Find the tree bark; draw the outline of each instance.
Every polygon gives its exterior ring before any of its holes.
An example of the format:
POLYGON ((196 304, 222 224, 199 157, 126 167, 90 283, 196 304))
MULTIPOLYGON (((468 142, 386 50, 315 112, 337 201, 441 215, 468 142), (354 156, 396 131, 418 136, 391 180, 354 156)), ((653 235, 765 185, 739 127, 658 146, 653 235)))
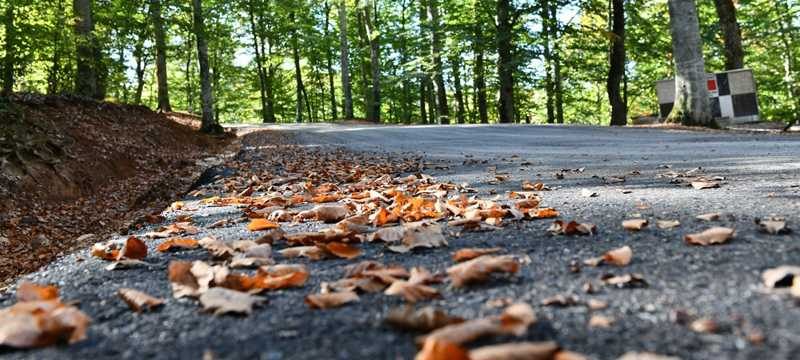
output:
POLYGON ((439 124, 450 124, 448 102, 447 95, 447 91, 444 80, 444 68, 441 54, 442 50, 442 38, 438 0, 427 0, 427 4, 428 18, 430 22, 430 32, 431 52, 434 69, 434 77, 436 88, 438 119, 439 124))
POLYGON ((201 88, 202 114, 201 131, 208 133, 222 133, 223 129, 218 123, 214 114, 214 99, 212 90, 211 77, 209 67, 208 47, 205 34, 204 17, 201 0, 192 0, 194 24, 194 35, 196 39, 197 47, 197 55, 200 72, 201 88))
POLYGON ((381 118, 381 86, 380 82, 381 78, 380 73, 380 35, 376 28, 377 24, 373 18, 373 14, 376 10, 374 0, 367 0, 364 9, 364 25, 370 49, 370 66, 372 82, 371 87, 371 93, 369 107, 367 110, 368 118, 367 120, 378 123, 381 118))
POLYGON ((744 51, 742 45, 741 31, 737 19, 737 11, 735 6, 733 0, 715 0, 715 4, 720 28, 724 42, 725 48, 724 54, 725 56, 725 68, 728 70, 740 69, 744 67, 744 51))
POLYGON ((62 0, 56 0, 56 28, 53 29, 53 46, 52 63, 50 68, 48 71, 48 94, 54 94, 58 92, 61 86, 61 48, 61 29, 65 27, 64 5, 62 0))
POLYGON ((475 0, 473 5, 474 9, 475 22, 474 29, 473 52, 475 57, 474 66, 474 73, 473 84, 475 95, 476 108, 479 122, 483 124, 488 124, 488 117, 487 96, 485 75, 484 52, 485 44, 484 46, 483 22, 481 9, 479 9, 480 0, 475 0))
POLYGON ((540 14, 542 25, 543 56, 544 58, 546 105, 546 123, 553 124, 556 122, 554 108, 554 95, 555 89, 553 79, 553 61, 551 48, 552 28, 552 20, 550 16, 551 6, 549 0, 542 0, 540 14))
POLYGON ((328 78, 328 83, 330 91, 331 112, 332 120, 338 119, 338 114, 336 96, 334 82, 333 59, 332 49, 328 41, 330 34, 330 16, 331 8, 330 3, 326 0, 325 3, 325 30, 326 55, 328 78))
POLYGON ((351 80, 350 74, 349 47, 347 35, 347 13, 346 2, 345 0, 341 0, 339 6, 339 19, 340 55, 341 77, 342 85, 343 105, 344 117, 347 119, 353 119, 354 117, 351 80))
POLYGON ((291 12, 290 17, 291 26, 292 26, 290 35, 294 68, 296 88, 296 102, 295 121, 300 124, 303 120, 303 99, 305 90, 302 75, 300 60, 298 35, 296 29, 297 25, 295 22, 295 14, 291 12))
POLYGON ((673 50, 676 68, 676 86, 674 107, 667 121, 686 125, 717 126, 711 114, 709 96, 707 88, 707 78, 702 50, 702 41, 700 36, 698 15, 694 0, 668 0, 673 50))
POLYGON ((500 94, 498 110, 500 123, 513 123, 515 118, 514 101, 514 82, 513 75, 514 69, 513 60, 512 35, 511 0, 497 0, 497 41, 498 63, 498 74, 500 86, 500 94))
POLYGON ((263 55, 261 51, 262 47, 260 44, 260 37, 256 23, 255 16, 255 8, 253 0, 250 0, 248 4, 249 5, 248 12, 249 12, 248 17, 250 24, 250 28, 253 41, 253 46, 255 53, 255 57, 257 74, 259 81, 259 93, 261 104, 261 111, 262 123, 270 123, 267 111, 266 80, 267 82, 263 61, 263 55))
POLYGON ((76 20, 75 24, 76 44, 76 65, 75 92, 80 95, 88 97, 96 98, 99 93, 97 67, 95 55, 96 55, 96 41, 94 33, 94 25, 92 15, 92 0, 73 0, 73 10, 76 20))
POLYGON ((2 95, 10 95, 13 91, 14 83, 15 55, 16 51, 15 50, 16 30, 14 22, 15 18, 13 1, 7 1, 6 4, 4 24, 5 30, 5 55, 3 63, 3 80, 2 95))
POLYGON ((134 98, 134 103, 138 105, 142 104, 142 95, 145 83, 145 75, 148 64, 148 58, 144 48, 145 34, 140 33, 136 42, 133 53, 136 64, 135 72, 137 80, 134 98))
POLYGON ((408 37, 406 34, 407 29, 408 17, 407 15, 410 5, 413 4, 413 0, 402 0, 401 6, 400 47, 400 55, 403 71, 402 91, 401 110, 401 121, 404 123, 411 123, 412 107, 413 102, 411 94, 412 85, 408 75, 405 72, 405 65, 409 62, 408 37))
POLYGON ((155 39, 156 57, 157 93, 157 110, 163 112, 171 112, 172 110, 169 98, 168 83, 168 77, 166 46, 166 37, 163 24, 161 0, 150 0, 150 13, 153 25, 153 30, 155 39))
POLYGON ((456 120, 458 124, 465 124, 465 112, 466 114, 463 90, 461 78, 461 63, 460 58, 461 54, 456 54, 451 58, 451 62, 453 77, 453 82, 455 90, 455 98, 457 107, 456 112, 456 120))
POLYGON ((552 52, 553 87, 554 99, 555 120, 559 125, 564 123, 563 82, 561 67, 562 63, 560 49, 560 34, 558 16, 559 3, 556 1, 551 1, 549 9, 550 13, 549 17, 550 21, 550 32, 553 41, 552 52))
POLYGON ((611 119, 610 124, 613 126, 625 126, 627 123, 627 105, 624 100, 621 93, 620 83, 625 73, 626 52, 625 43, 625 23, 624 0, 612 0, 612 39, 610 49, 609 60, 610 64, 607 81, 607 91, 611 109, 611 119))

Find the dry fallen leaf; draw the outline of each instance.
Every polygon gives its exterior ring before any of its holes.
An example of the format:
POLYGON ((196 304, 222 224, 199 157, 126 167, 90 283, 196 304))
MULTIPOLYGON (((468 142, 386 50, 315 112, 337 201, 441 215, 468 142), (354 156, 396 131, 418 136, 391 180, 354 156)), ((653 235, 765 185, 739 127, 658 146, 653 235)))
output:
POLYGON ((756 219, 755 221, 761 231, 769 234, 778 235, 783 235, 791 233, 791 229, 786 226, 786 221, 783 219, 777 218, 763 219, 756 219))
POLYGON ((680 226, 680 221, 676 220, 658 220, 656 224, 659 229, 661 229, 665 230, 674 228, 680 226))
POLYGON ((387 323, 398 328, 406 330, 428 332, 449 325, 464 322, 463 318, 451 316, 442 310, 428 306, 417 310, 410 306, 406 306, 401 308, 397 308, 389 312, 386 318, 387 323))
POLYGON ((697 219, 705 221, 716 221, 720 219, 721 215, 720 213, 706 213, 708 214, 703 214, 696 217, 697 219))
POLYGON ((41 285, 26 281, 22 281, 17 287, 16 296, 18 302, 46 300, 56 300, 59 296, 59 291, 57 287, 50 285, 41 285))
POLYGON ((687 244, 704 246, 722 244, 726 243, 734 237, 735 230, 731 228, 721 227, 714 227, 699 233, 685 235, 684 239, 687 244))
POLYGON ((337 257, 347 259, 353 259, 361 255, 361 250, 354 246, 348 244, 337 242, 333 242, 325 244, 317 245, 322 247, 329 253, 337 257))
POLYGON ((490 277, 492 273, 509 273, 513 274, 519 271, 520 265, 516 258, 508 255, 504 256, 495 256, 485 255, 450 267, 446 270, 454 287, 461 287, 475 283, 487 281, 490 277))
POLYGON ((409 281, 398 280, 392 283, 384 292, 384 294, 392 296, 402 296, 406 302, 414 303, 423 300, 428 300, 438 298, 442 297, 441 296, 437 289, 426 285, 409 281))
POLYGON ((6 346, 16 348, 30 348, 47 346, 55 344, 65 340, 72 344, 85 339, 88 326, 91 321, 88 316, 73 306, 66 305, 57 300, 37 300, 20 302, 14 305, 0 310, 0 346, 6 346))
POLYGON ((306 267, 302 265, 297 265, 281 264, 271 266, 261 267, 256 275, 254 285, 254 289, 274 290, 295 287, 302 287, 309 277, 309 273, 306 267))
POLYGON ((368 241, 372 242, 375 241, 382 241, 388 243, 393 243, 401 241, 403 239, 406 229, 404 226, 395 226, 393 227, 389 227, 381 228, 376 231, 368 236, 368 241))
POLYGON ((199 300, 203 307, 203 311, 213 311, 215 315, 232 314, 250 314, 254 305, 261 303, 265 299, 247 293, 220 287, 214 287, 204 292, 199 298, 199 300))
POLYGON ((600 315, 592 315, 588 322, 588 326, 594 328, 610 328, 613 323, 614 323, 614 319, 606 316, 600 315))
POLYGON ((800 266, 791 266, 786 265, 766 270, 761 274, 764 285, 770 288, 784 288, 792 286, 796 278, 800 278, 800 266))
POLYGON ((695 189, 701 190, 704 189, 720 188, 720 183, 715 181, 704 181, 700 180, 702 181, 695 181, 691 182, 691 186, 695 189))
POLYGON ((346 291, 342 292, 338 292, 321 294, 314 294, 305 296, 305 301, 308 306, 313 309, 326 309, 339 307, 351 302, 359 301, 359 297, 354 291, 346 291))
POLYGON ((431 341, 441 341, 457 345, 468 343, 482 337, 493 335, 508 335, 521 336, 527 332, 528 327, 536 321, 536 319, 533 309, 528 305, 524 303, 515 303, 506 308, 502 314, 478 319, 468 320, 463 322, 442 327, 423 337, 422 340, 425 344, 431 341))
POLYGON ((267 230, 276 229, 281 226, 277 223, 273 222, 263 218, 257 218, 251 220, 247 227, 251 232, 267 230))
POLYGON ((681 358, 656 354, 647 352, 627 352, 616 360, 681 360, 681 358))
POLYGON ((693 321, 688 327, 693 331, 699 333, 715 333, 719 331, 719 326, 716 321, 706 318, 702 318, 693 321))
POLYGON ((415 358, 415 360, 471 360, 467 350, 456 344, 440 340, 429 340, 424 343, 422 348, 415 358))
POLYGON ((133 311, 138 312, 149 311, 156 307, 163 305, 164 301, 163 299, 156 298, 138 290, 126 288, 120 288, 117 293, 123 300, 133 311))
POLYGON ((620 276, 610 275, 604 275, 601 279, 603 283, 610 286, 614 286, 618 288, 636 288, 647 287, 648 283, 645 281, 643 276, 639 274, 631 273, 632 274, 618 275, 620 276))
POLYGON ((633 254, 632 250, 629 246, 625 246, 620 248, 609 251, 602 256, 604 263, 620 267, 627 266, 631 261, 633 254))
POLYGON ((342 205, 331 205, 328 204, 324 205, 320 205, 310 210, 304 211, 296 215, 295 219, 300 220, 306 220, 311 219, 328 223, 332 223, 340 221, 344 219, 349 215, 349 211, 347 207, 342 205))
POLYGON ((221 259, 228 259, 234 256, 235 250, 228 245, 228 244, 213 237, 205 237, 198 242, 198 244, 209 252, 214 258, 221 259))
POLYGON ((447 246, 447 242, 442 232, 442 228, 440 224, 422 222, 418 223, 407 224, 403 238, 400 245, 390 246, 389 249, 394 252, 405 253, 419 247, 431 248, 447 246))
POLYGON ((547 230, 553 235, 565 235, 569 236, 576 235, 591 235, 596 233, 596 226, 592 224, 584 223, 579 223, 572 221, 566 223, 560 220, 556 220, 547 230))
POLYGON ((639 231, 641 230, 648 225, 648 220, 644 219, 631 219, 623 221, 622 225, 625 230, 634 231, 639 231))
POLYGON ((566 307, 575 306, 580 304, 580 299, 576 295, 572 294, 565 295, 559 294, 544 299, 541 304, 544 306, 549 306, 566 307))
POLYGON ((162 252, 168 252, 173 250, 196 249, 199 245, 198 241, 194 239, 188 238, 177 238, 168 240, 162 243, 157 247, 157 251, 162 252))
POLYGON ((106 260, 135 259, 142 259, 146 257, 147 253, 147 247, 142 241, 135 237, 130 237, 123 242, 115 240, 109 241, 105 243, 95 243, 90 252, 94 256, 106 260))
POLYGON ((469 360, 553 360, 556 353, 560 347, 555 342, 549 341, 547 342, 528 342, 512 343, 480 347, 469 352, 469 360))
POLYGON ((496 247, 494 248, 466 248, 460 249, 453 254, 452 258, 454 262, 461 262, 471 260, 478 257, 485 255, 494 254, 503 250, 500 248, 496 247))

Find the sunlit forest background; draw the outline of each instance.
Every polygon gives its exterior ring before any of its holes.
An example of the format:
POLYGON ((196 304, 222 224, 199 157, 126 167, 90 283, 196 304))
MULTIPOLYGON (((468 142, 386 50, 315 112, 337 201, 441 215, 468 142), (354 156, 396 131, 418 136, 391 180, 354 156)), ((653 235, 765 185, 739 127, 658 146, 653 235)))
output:
MULTIPOLYGON (((428 8, 413 0, 209 0, 203 2, 216 114, 220 123, 259 122, 265 119, 261 91, 270 103, 272 116, 279 122, 296 122, 298 84, 302 83, 302 121, 344 119, 340 58, 341 44, 348 44, 354 118, 366 118, 374 77, 370 44, 377 43, 381 122, 429 123, 434 104, 432 82, 439 73, 445 84, 450 113, 468 123, 479 122, 479 90, 485 81, 489 122, 497 121, 498 71, 496 0, 439 0, 437 22, 433 22, 428 8), (345 8, 346 42, 341 38, 342 4, 345 8), (301 83, 297 78, 295 56, 299 61, 301 83), (442 44, 438 52, 431 49, 432 41, 442 44)), ((519 0, 511 2, 514 83, 517 121, 535 123, 560 122, 608 125, 610 111, 606 91, 610 48, 611 4, 608 0, 519 0)), ((173 110, 200 113, 198 66, 191 2, 174 0, 96 0, 92 7, 99 50, 100 79, 106 100, 141 104, 155 109, 157 102, 155 47, 151 16, 153 3, 160 3, 166 41, 170 99, 173 110)), ((4 16, 0 57, 12 52, 15 92, 59 93, 70 92, 74 85, 76 40, 72 2, 63 0, 5 0, 0 3, 4 16), (5 31, 13 14, 13 32, 5 31)), ((763 120, 788 121, 797 117, 796 100, 791 95, 800 57, 800 2, 793 0, 738 0, 737 7, 745 54, 745 66, 755 71, 763 120)), ((673 76, 667 0, 629 0, 625 1, 627 61, 623 87, 631 118, 656 115, 658 111, 654 82, 673 76)), ((713 1, 698 1, 707 72, 724 71, 724 46, 713 1)))

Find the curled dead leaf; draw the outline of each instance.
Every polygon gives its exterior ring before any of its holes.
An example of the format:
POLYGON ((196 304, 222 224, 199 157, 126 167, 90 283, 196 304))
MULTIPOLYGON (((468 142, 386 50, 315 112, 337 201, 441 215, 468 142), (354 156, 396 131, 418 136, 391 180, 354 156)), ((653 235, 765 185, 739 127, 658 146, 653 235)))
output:
POLYGON ((627 352, 616 360, 681 360, 681 358, 677 357, 668 356, 647 352, 627 352))
POLYGON ((447 246, 447 242, 442 231, 442 228, 440 224, 420 222, 422 223, 413 223, 405 225, 406 229, 400 245, 390 246, 389 249, 394 252, 405 253, 417 248, 431 248, 447 246))
POLYGON ((759 227, 760 231, 770 234, 777 235, 783 235, 791 233, 791 229, 787 227, 785 219, 775 218, 770 218, 764 220, 760 219, 756 219, 755 222, 759 227))
POLYGON ((623 247, 606 252, 603 256, 603 261, 608 264, 620 267, 627 266, 631 261, 633 254, 632 250, 628 245, 623 247))
POLYGON ((313 294, 305 297, 305 301, 308 306, 313 309, 326 309, 339 307, 351 302, 359 301, 359 297, 354 291, 347 291, 343 292, 338 292, 322 294, 313 294))
POLYGON ((639 274, 631 273, 632 274, 627 274, 615 276, 616 275, 608 274, 604 275, 601 279, 605 285, 613 286, 619 288, 638 288, 647 287, 648 285, 643 276, 639 274))
POLYGON ((695 189, 700 190, 706 189, 719 188, 720 187, 720 183, 716 181, 709 181, 701 180, 699 181, 695 181, 691 182, 691 186, 695 189))
POLYGON ((220 287, 214 287, 200 295, 199 299, 204 311, 213 311, 215 315, 232 314, 242 314, 249 315, 252 311, 253 306, 262 303, 265 299, 247 293, 220 287))
POLYGON ((478 319, 468 320, 463 322, 442 327, 425 336, 421 340, 425 343, 432 341, 442 341, 448 343, 459 345, 470 342, 482 337, 494 335, 508 335, 521 336, 527 332, 528 327, 536 321, 536 318, 533 310, 529 305, 522 303, 515 303, 506 308, 502 314, 478 319))
POLYGON ((526 342, 501 344, 482 347, 469 351, 469 360, 519 360, 523 359, 528 360, 553 360, 556 353, 560 348, 557 343, 550 341, 546 342, 526 342))
POLYGON ((399 280, 393 282, 384 292, 384 294, 392 296, 401 296, 406 302, 413 303, 423 300, 428 300, 438 298, 442 297, 441 296, 437 289, 423 284, 410 281, 405 281, 399 280))
POLYGON ((566 223, 560 220, 556 220, 547 230, 553 235, 565 235, 569 236, 576 235, 591 235, 596 233, 596 226, 592 224, 586 223, 580 223, 573 221, 566 223))
POLYGON ((143 292, 134 289, 124 288, 118 289, 118 295, 133 311, 138 312, 149 311, 164 304, 164 300, 153 297, 143 292))
POLYGON ((451 316, 442 310, 430 306, 415 310, 410 305, 405 307, 397 308, 389 312, 386 318, 387 323, 395 327, 406 330, 428 332, 449 325, 464 322, 463 318, 451 316))
POLYGON ((713 227, 700 233, 690 234, 685 235, 684 239, 687 244, 705 246, 723 244, 731 240, 734 236, 735 230, 731 228, 721 227, 713 227))
POLYGON ((671 229, 677 227, 681 225, 680 221, 676 220, 658 220, 656 224, 659 229, 668 230, 666 229, 671 229))
POLYGON ((311 219, 328 223, 334 223, 343 220, 349 215, 349 211, 347 207, 342 205, 335 205, 328 204, 324 205, 320 205, 310 210, 304 211, 295 216, 295 220, 307 220, 311 219))
POLYGON ((519 271, 520 265, 516 258, 512 256, 495 256, 485 255, 450 267, 446 270, 454 287, 461 287, 475 283, 487 281, 490 277, 492 273, 509 273, 513 274, 519 271))
POLYGON ((603 315, 599 315, 595 314, 597 315, 592 315, 588 322, 588 326, 594 328, 610 328, 615 321, 614 319, 603 315))
POLYGON ((268 230, 280 228, 279 224, 268 220, 264 218, 257 218, 251 220, 247 227, 249 231, 253 232, 258 231, 268 230))
POLYGON ((707 221, 716 221, 720 219, 721 215, 720 213, 708 213, 706 214, 698 215, 696 218, 700 220, 707 221))
POLYGON ((527 212, 528 217, 532 219, 539 219, 554 218, 560 216, 559 212, 552 208, 544 208, 540 209, 533 209, 527 212))
POLYGON ((648 220, 644 219, 631 219, 623 221, 622 225, 625 230, 634 231, 639 231, 646 227, 648 224, 648 220))
POLYGON ((0 309, 0 346, 6 346, 16 348, 32 348, 52 345, 63 341, 67 341, 72 344, 86 339, 86 331, 91 321, 89 317, 74 306, 66 305, 57 300, 36 300, 20 302, 10 307, 0 309))
POLYGON ((765 270, 762 275, 763 284, 769 288, 786 288, 792 286, 795 279, 800 278, 800 266, 791 266, 785 265, 765 270))
POLYGON ((471 260, 480 256, 492 254, 502 251, 502 249, 497 247, 493 248, 466 248, 460 249, 453 254, 452 258, 454 262, 461 262, 471 260))
POLYGON ((40 285, 27 281, 22 281, 17 288, 16 295, 18 303, 19 302, 49 300, 56 300, 59 296, 59 289, 52 285, 40 285))
POLYGON ((180 250, 195 249, 199 246, 199 242, 195 239, 187 238, 178 238, 165 241, 158 245, 157 251, 162 252, 167 252, 176 250, 180 250))

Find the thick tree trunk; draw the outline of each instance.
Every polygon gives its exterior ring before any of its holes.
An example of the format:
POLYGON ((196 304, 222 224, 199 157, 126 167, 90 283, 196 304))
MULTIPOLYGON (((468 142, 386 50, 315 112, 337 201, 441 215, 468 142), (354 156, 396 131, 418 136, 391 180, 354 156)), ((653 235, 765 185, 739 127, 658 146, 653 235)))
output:
POLYGON ((473 73, 474 72, 473 84, 475 95, 476 108, 479 122, 483 124, 488 124, 488 117, 487 96, 485 75, 484 52, 484 40, 482 22, 480 15, 480 10, 476 8, 475 13, 476 19, 475 24, 473 46, 473 50, 475 57, 473 73))
POLYGON ((364 7, 364 25, 370 49, 370 66, 372 82, 370 100, 367 111, 368 116, 367 120, 378 123, 381 118, 381 86, 380 82, 381 78, 380 73, 380 35, 376 28, 377 24, 373 18, 373 13, 375 5, 374 0, 368 0, 364 7))
POLYGON ((328 42, 330 34, 330 18, 331 6, 327 0, 325 2, 325 28, 326 54, 328 82, 330 92, 331 112, 332 120, 338 119, 337 104, 334 82, 333 59, 332 50, 328 42))
POLYGON ((354 117, 351 80, 349 66, 350 66, 349 55, 349 47, 347 35, 347 15, 346 0, 340 0, 339 9, 339 26, 340 48, 340 58, 341 74, 344 118, 349 119, 353 119, 354 117))
POLYGON ((15 50, 16 30, 14 22, 15 18, 14 9, 14 5, 12 1, 7 1, 6 4, 4 24, 5 30, 5 55, 3 63, 3 84, 2 91, 3 95, 9 95, 13 92, 14 82, 15 56, 16 52, 15 50))
POLYGON ((542 0, 540 14, 542 25, 543 56, 544 58, 546 105, 546 119, 547 123, 552 124, 556 122, 554 107, 554 94, 555 92, 553 78, 553 61, 551 47, 551 39, 553 34, 551 34, 553 21, 550 16, 551 6, 549 0, 542 0))
POLYGON ((97 67, 95 55, 96 55, 96 41, 94 33, 94 25, 92 15, 92 0, 73 0, 73 12, 75 16, 76 52, 76 66, 77 70, 75 80, 75 92, 80 95, 96 98, 99 92, 97 67))
POLYGON ((162 13, 161 0, 150 0, 150 13, 153 25, 153 30, 155 39, 156 57, 156 67, 158 100, 157 111, 170 112, 172 110, 169 98, 167 71, 166 38, 165 32, 163 24, 162 13))
POLYGON ((444 80, 444 68, 441 54, 442 52, 442 39, 438 0, 427 0, 428 18, 430 22, 431 54, 434 67, 434 78, 436 87, 438 118, 439 124, 450 124, 448 102, 447 95, 447 91, 444 80))
POLYGON ((624 100, 621 93, 620 84, 625 72, 626 53, 625 42, 625 23, 624 0, 612 0, 612 39, 610 49, 609 60, 610 64, 607 81, 607 91, 611 109, 611 119, 610 124, 613 126, 625 126, 627 123, 627 105, 624 100))
POLYGON ((427 97, 428 99, 426 88, 426 84, 423 78, 420 76, 420 91, 419 95, 420 95, 419 101, 421 122, 426 123, 428 122, 428 116, 426 106, 427 97))
POLYGON ((466 114, 463 90, 461 78, 461 63, 460 58, 461 54, 457 54, 451 58, 451 62, 453 77, 453 82, 455 90, 455 98, 457 105, 456 119, 458 124, 465 124, 465 112, 466 114))
POLYGON ((687 125, 716 126, 711 114, 709 96, 707 88, 707 78, 702 50, 702 41, 700 36, 698 15, 694 0, 668 0, 674 60, 676 67, 676 87, 674 107, 667 121, 680 123, 687 125))
POLYGON ((511 0, 497 0, 497 41, 498 63, 498 74, 500 86, 499 106, 498 107, 500 123, 513 123, 515 118, 514 99, 514 83, 513 74, 514 70, 513 59, 512 36, 511 0))
POLYGON ((295 13, 290 13, 290 22, 292 27, 290 35, 294 68, 294 72, 296 88, 296 96, 295 121, 300 124, 303 120, 303 100, 304 96, 303 93, 305 92, 300 61, 299 46, 298 34, 296 29, 297 25, 295 22, 295 13))
POLYGON ((209 65, 208 48, 205 31, 203 10, 201 0, 192 0, 194 23, 194 35, 196 39, 197 47, 197 55, 200 72, 201 88, 202 114, 201 131, 208 133, 222 133, 223 129, 218 123, 214 114, 214 102, 209 65))
POLYGON ((741 31, 737 19, 737 11, 733 0, 715 0, 716 9, 718 16, 720 28, 724 42, 725 48, 725 66, 727 70, 740 69, 744 67, 744 51, 742 45, 741 31))

